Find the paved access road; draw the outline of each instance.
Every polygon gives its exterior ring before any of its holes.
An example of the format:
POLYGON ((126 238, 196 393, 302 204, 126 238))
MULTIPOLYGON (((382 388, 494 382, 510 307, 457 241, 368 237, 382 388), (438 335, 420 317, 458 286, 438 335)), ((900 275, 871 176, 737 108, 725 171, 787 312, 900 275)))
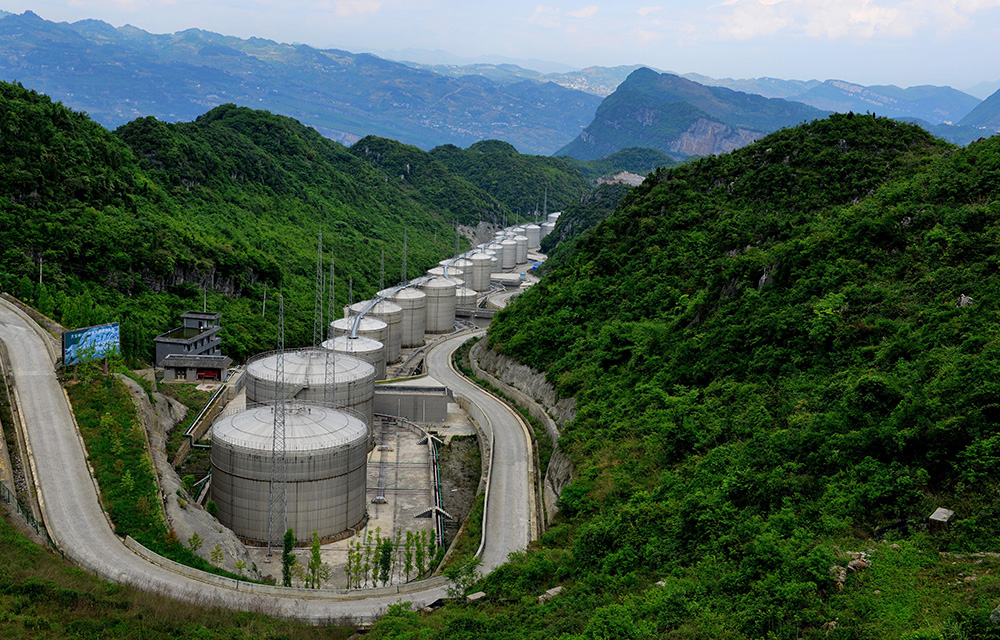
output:
POLYGON ((459 344, 485 332, 478 333, 457 337, 432 347, 425 357, 425 366, 430 376, 480 407, 488 418, 490 425, 480 425, 492 439, 493 457, 486 511, 487 533, 482 552, 482 571, 489 571, 503 563, 510 553, 525 549, 535 533, 531 453, 526 434, 519 420, 506 405, 456 372, 451 365, 452 355, 459 344))
MULTIPOLYGON (((38 480, 44 519, 50 535, 73 561, 104 578, 175 598, 205 605, 259 611, 274 615, 318 622, 341 618, 360 619, 383 613, 389 605, 403 599, 421 607, 445 595, 445 587, 441 585, 403 594, 373 594, 369 597, 348 599, 314 592, 308 598, 247 593, 193 579, 149 563, 127 549, 113 533, 101 509, 67 402, 55 375, 51 359, 42 340, 27 317, 0 300, 0 337, 7 346, 38 480)), ((513 476, 508 480, 498 480, 489 501, 490 514, 483 563, 491 568, 499 564, 509 551, 525 548, 529 539, 522 524, 531 517, 523 510, 529 506, 515 486, 517 480, 513 476), (493 518, 494 511, 504 515, 493 518), (508 529, 518 530, 515 536, 508 529)), ((433 348, 435 362, 450 358, 450 352, 469 336, 462 336, 433 348)), ((481 391, 464 381, 455 390, 479 403, 481 391)), ((507 421, 495 420, 498 446, 507 421)), ((434 373, 447 379, 447 373, 438 370, 439 364, 430 364, 434 373)), ((511 467, 528 464, 526 458, 511 467)), ((511 416, 505 406, 502 412, 511 416)), ((496 411, 492 405, 485 410, 496 411)))

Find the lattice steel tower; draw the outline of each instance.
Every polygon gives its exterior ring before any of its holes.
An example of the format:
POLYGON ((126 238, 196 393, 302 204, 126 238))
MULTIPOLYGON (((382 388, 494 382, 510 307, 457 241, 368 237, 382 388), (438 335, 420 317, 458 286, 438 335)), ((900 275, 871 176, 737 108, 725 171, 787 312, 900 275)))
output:
POLYGON ((274 421, 272 443, 272 458, 269 496, 270 500, 267 557, 272 556, 272 546, 282 547, 283 539, 287 524, 287 477, 285 429, 286 390, 284 372, 284 350, 285 346, 283 300, 283 296, 279 295, 278 338, 276 357, 276 401, 273 409, 274 421))

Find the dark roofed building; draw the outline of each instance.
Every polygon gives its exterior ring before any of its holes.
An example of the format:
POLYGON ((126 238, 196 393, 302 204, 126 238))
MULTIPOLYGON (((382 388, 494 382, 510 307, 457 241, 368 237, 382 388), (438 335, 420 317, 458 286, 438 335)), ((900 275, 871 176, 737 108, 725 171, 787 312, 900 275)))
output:
POLYGON ((155 338, 156 348, 155 360, 157 366, 163 366, 164 359, 171 354, 186 356, 193 356, 204 355, 216 356, 220 355, 221 340, 216 334, 221 330, 221 314, 217 313, 197 312, 187 312, 182 315, 183 325, 174 329, 155 338))

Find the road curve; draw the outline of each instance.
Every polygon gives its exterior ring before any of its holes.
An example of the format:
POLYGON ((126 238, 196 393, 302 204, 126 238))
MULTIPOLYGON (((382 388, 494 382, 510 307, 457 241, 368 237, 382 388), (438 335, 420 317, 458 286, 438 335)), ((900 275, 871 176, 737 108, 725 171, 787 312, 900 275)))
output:
MULTIPOLYGON (((84 451, 62 390, 54 374, 53 362, 42 340, 28 318, 4 301, 0 301, 0 337, 7 346, 36 472, 45 523, 51 536, 72 561, 110 581, 127 584, 173 598, 205 605, 255 611, 313 622, 347 619, 358 620, 380 615, 392 604, 404 599, 420 607, 446 595, 444 584, 405 593, 373 594, 361 598, 362 592, 351 593, 350 599, 327 592, 298 593, 286 595, 251 593, 209 583, 156 566, 127 549, 113 533, 103 513, 86 463, 84 451)), ((518 455, 514 447, 509 452, 504 433, 508 428, 524 441, 519 424, 510 425, 502 416, 515 420, 506 407, 489 404, 482 407, 495 423, 498 465, 494 471, 484 552, 484 565, 492 568, 500 564, 509 552, 527 547, 528 502, 521 495, 531 487, 508 486, 518 483, 516 474, 508 476, 501 469, 508 466, 506 455, 518 455)), ((477 403, 493 399, 472 384, 441 368, 450 358, 450 353, 469 337, 460 336, 437 345, 429 355, 428 366, 435 377, 477 403)), ((526 455, 523 462, 508 464, 512 470, 527 462, 526 455)))
POLYGON ((451 368, 452 354, 458 345, 483 332, 453 338, 431 348, 425 356, 426 369, 431 377, 448 387, 457 395, 464 396, 483 410, 490 422, 492 434, 486 425, 480 425, 492 439, 493 453, 486 510, 487 534, 482 551, 482 571, 487 572, 505 562, 510 553, 525 549, 533 535, 533 493, 531 451, 526 434, 519 420, 506 405, 451 368))

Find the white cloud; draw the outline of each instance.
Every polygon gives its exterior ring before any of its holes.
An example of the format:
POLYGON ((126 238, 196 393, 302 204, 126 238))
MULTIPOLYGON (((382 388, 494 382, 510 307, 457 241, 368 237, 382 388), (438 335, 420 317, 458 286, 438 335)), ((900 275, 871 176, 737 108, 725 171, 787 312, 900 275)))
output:
POLYGON ((641 16, 646 17, 657 12, 663 11, 663 7, 655 6, 647 6, 639 8, 636 12, 641 16))
POLYGON ((569 12, 568 15, 575 18, 579 19, 583 19, 591 17, 597 13, 599 9, 597 5, 590 5, 575 11, 569 12))
POLYGON ((561 13, 558 8, 544 5, 538 5, 529 20, 530 23, 536 24, 544 28, 559 28, 562 26, 561 19, 561 13))
POLYGON ((714 8, 721 18, 720 35, 725 39, 744 40, 763 38, 780 33, 830 39, 860 39, 876 37, 912 37, 918 29, 930 28, 938 32, 955 30, 970 24, 976 13, 990 9, 1000 8, 1000 0, 725 0, 714 8))
POLYGON ((347 17, 378 12, 382 5, 381 0, 338 0, 334 6, 334 14, 340 17, 347 17))

